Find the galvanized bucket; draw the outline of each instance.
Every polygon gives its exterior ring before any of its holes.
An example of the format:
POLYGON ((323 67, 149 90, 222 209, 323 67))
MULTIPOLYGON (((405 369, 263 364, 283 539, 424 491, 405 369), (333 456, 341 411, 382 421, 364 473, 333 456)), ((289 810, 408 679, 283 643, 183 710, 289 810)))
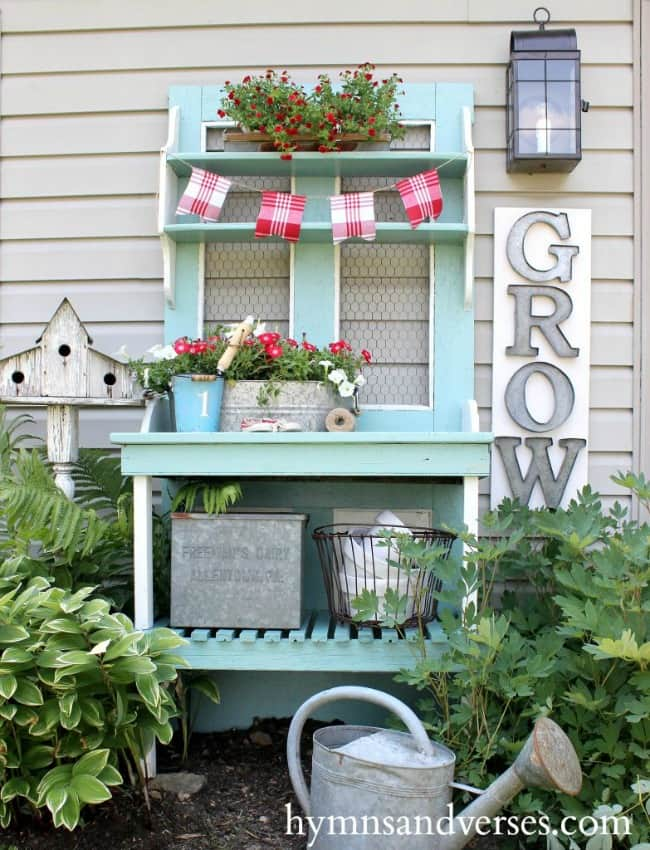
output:
POLYGON ((224 376, 208 375, 181 374, 176 376, 172 380, 172 390, 174 419, 177 432, 213 432, 219 430, 224 383, 224 376))
POLYGON ((345 686, 321 692, 304 703, 293 718, 289 731, 287 749, 289 772, 296 795, 307 817, 310 831, 308 846, 318 850, 392 850, 403 847, 412 850, 432 850, 432 832, 440 818, 449 816, 455 760, 454 753, 442 745, 430 741, 419 719, 406 705, 388 694, 365 687, 345 686), (396 714, 412 733, 390 732, 384 735, 411 754, 410 764, 400 764, 355 756, 341 751, 343 747, 382 730, 373 727, 344 725, 325 727, 313 735, 311 794, 307 788, 300 762, 300 739, 304 722, 313 711, 327 703, 343 699, 357 699, 372 702, 396 714), (409 834, 399 834, 399 824, 409 824, 409 834), (422 835, 415 834, 419 825, 422 835))
POLYGON ((242 419, 270 417, 299 424, 303 431, 325 431, 325 418, 332 408, 341 405, 341 399, 337 397, 332 386, 322 382, 308 381, 284 381, 272 382, 244 380, 235 382, 227 381, 224 392, 220 427, 222 431, 239 431, 242 419))

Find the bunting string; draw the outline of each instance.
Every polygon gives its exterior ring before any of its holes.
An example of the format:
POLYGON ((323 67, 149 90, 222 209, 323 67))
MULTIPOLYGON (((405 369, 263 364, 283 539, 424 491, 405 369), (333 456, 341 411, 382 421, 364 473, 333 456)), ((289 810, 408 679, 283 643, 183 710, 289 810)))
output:
MULTIPOLYGON (((177 215, 197 214, 205 221, 217 222, 226 197, 232 186, 261 194, 262 200, 255 228, 255 238, 273 235, 292 241, 298 241, 307 197, 290 193, 258 189, 191 165, 178 156, 172 158, 190 168, 190 177, 176 210, 177 215)), ((374 241, 376 234, 374 195, 379 192, 397 190, 404 205, 405 211, 413 230, 428 218, 437 219, 442 211, 443 201, 437 169, 431 169, 387 186, 361 192, 353 192, 324 196, 309 196, 314 199, 329 198, 334 245, 349 238, 359 237, 367 241, 374 241)), ((440 164, 441 168, 459 158, 455 156, 440 164)))

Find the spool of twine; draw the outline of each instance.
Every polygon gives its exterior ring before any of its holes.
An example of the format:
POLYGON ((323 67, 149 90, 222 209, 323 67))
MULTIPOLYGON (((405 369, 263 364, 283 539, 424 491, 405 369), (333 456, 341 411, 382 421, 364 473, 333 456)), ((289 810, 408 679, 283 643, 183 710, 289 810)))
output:
POLYGON ((327 431, 332 432, 349 432, 355 430, 356 422, 354 415, 348 410, 344 408, 335 408, 328 413, 326 417, 325 424, 327 431))

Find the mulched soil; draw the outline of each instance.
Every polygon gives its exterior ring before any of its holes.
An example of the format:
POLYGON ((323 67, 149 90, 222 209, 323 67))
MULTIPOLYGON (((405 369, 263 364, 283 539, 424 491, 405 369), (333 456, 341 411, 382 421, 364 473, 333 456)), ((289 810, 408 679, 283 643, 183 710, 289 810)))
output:
MULTIPOLYGON (((195 734, 192 738, 188 762, 181 766, 179 754, 171 747, 159 750, 158 769, 160 773, 184 770, 205 776, 208 781, 201 791, 188 799, 180 801, 175 794, 154 792, 151 825, 139 793, 131 789, 117 790, 112 801, 99 806, 84 808, 84 824, 72 833, 36 825, 30 820, 6 830, 0 830, 0 850, 304 850, 307 838, 286 835, 286 803, 292 802, 293 813, 301 813, 292 791, 286 766, 285 748, 288 722, 268 720, 256 729, 212 734, 195 734)), ((472 846, 476 850, 495 850, 500 845, 493 839, 484 839, 472 846)), ((314 727, 307 727, 303 750, 310 760, 310 742, 314 727)))

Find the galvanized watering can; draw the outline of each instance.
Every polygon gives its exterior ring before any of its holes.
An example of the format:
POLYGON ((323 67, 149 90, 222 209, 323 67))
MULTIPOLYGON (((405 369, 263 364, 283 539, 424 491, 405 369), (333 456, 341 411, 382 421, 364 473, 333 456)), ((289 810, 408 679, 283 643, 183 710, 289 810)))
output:
POLYGON ((317 850, 395 850, 402 847, 412 850, 458 850, 468 843, 480 828, 484 830, 487 822, 477 823, 479 817, 492 818, 526 785, 560 790, 573 796, 580 792, 582 778, 581 769, 571 742, 557 724, 547 718, 540 718, 514 764, 484 791, 479 796, 454 818, 450 805, 453 787, 467 788, 453 783, 455 756, 451 750, 430 740, 418 717, 404 704, 390 695, 370 688, 343 686, 324 691, 307 700, 295 714, 289 730, 287 748, 289 771, 294 790, 307 818, 294 817, 291 828, 304 824, 309 830, 308 847, 317 850), (407 727, 411 734, 353 725, 328 726, 315 732, 313 739, 311 794, 306 784, 300 762, 300 740, 304 723, 313 711, 327 703, 345 699, 365 700, 383 707, 397 715, 407 727))

